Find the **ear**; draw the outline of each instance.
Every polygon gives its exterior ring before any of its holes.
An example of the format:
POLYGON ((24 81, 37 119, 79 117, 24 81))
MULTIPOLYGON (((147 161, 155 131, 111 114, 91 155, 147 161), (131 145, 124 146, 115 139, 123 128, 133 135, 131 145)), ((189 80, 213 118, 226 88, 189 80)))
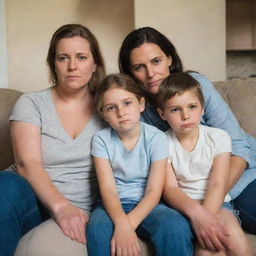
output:
POLYGON ((94 63, 93 72, 94 73, 96 71, 97 67, 96 63, 95 65, 94 63))
POLYGON ((145 109, 145 98, 143 97, 141 97, 140 101, 139 99, 140 107, 140 112, 143 112, 145 109))
POLYGON ((172 57, 170 56, 168 56, 168 66, 170 67, 172 64, 172 57))
POLYGON ((163 120, 166 121, 165 114, 164 116, 164 111, 163 111, 159 108, 157 108, 158 113, 163 120))

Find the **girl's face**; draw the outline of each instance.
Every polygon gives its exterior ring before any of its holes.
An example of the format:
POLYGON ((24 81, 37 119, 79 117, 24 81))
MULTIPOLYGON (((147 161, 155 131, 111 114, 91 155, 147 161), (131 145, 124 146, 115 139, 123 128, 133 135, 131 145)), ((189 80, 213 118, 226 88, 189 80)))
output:
POLYGON ((136 80, 142 85, 144 90, 150 94, 157 94, 161 83, 166 77, 170 74, 169 67, 172 63, 171 57, 167 57, 166 55, 157 44, 151 43, 145 43, 137 48, 135 48, 131 51, 130 58, 131 67, 130 68, 133 75, 136 80))
POLYGON ((56 50, 55 66, 55 70, 57 74, 58 82, 58 86, 75 89, 80 88, 88 84, 91 79, 93 73, 96 69, 96 65, 93 58, 90 48, 90 46, 87 40, 81 37, 74 37, 68 38, 61 39, 58 43, 56 50))
POLYGON ((197 95, 193 91, 189 90, 184 92, 184 93, 179 95, 177 94, 173 97, 167 100, 165 104, 165 108, 163 112, 159 110, 159 114, 161 115, 162 119, 167 121, 172 129, 174 130, 175 134, 187 134, 191 133, 196 130, 199 124, 204 111, 200 102, 197 95))
POLYGON ((115 88, 111 88, 104 93, 102 101, 102 112, 104 120, 109 123, 110 126, 118 132, 126 132, 131 130, 139 125, 140 114, 144 109, 145 102, 143 97, 139 101, 133 93, 129 92, 124 89, 113 87, 115 88))

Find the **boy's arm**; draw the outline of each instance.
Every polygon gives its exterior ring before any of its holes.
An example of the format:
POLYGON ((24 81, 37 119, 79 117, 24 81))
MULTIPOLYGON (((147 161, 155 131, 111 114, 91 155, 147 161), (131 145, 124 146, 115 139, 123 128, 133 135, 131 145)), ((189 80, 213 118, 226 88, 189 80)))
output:
POLYGON ((128 214, 128 217, 134 229, 138 228, 137 227, 150 212, 158 203, 161 197, 163 187, 164 183, 167 160, 165 157, 165 159, 154 161, 151 165, 144 196, 137 206, 128 214))
POLYGON ((199 244, 202 248, 206 248, 213 251, 216 250, 216 251, 223 250, 227 243, 227 239, 224 228, 216 217, 210 212, 201 205, 198 200, 193 200, 178 187, 177 181, 171 164, 168 164, 167 169, 165 183, 163 191, 163 196, 166 202, 171 206, 179 211, 190 219, 192 226, 197 238, 199 244))
POLYGON ((108 159, 93 157, 94 162, 96 170, 97 178, 99 186, 100 192, 104 207, 112 220, 114 224, 115 230, 111 242, 111 255, 116 255, 117 250, 124 250, 128 248, 132 250, 133 252, 138 253, 140 249, 138 242, 137 236, 127 216, 123 210, 121 204, 118 193, 116 189, 115 179, 114 178, 112 169, 108 159))
POLYGON ((223 152, 225 153, 221 153, 214 157, 214 159, 212 168, 208 183, 207 190, 204 201, 203 202, 203 206, 211 212, 211 213, 216 214, 222 206, 223 204, 227 189, 226 187, 228 183, 230 166, 230 153, 228 152, 223 152))

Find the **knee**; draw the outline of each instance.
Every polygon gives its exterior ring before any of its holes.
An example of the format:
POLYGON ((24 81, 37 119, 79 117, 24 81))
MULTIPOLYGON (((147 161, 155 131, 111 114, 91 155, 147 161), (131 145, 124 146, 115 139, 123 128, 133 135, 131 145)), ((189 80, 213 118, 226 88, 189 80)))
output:
POLYGON ((33 200, 37 200, 33 190, 30 185, 25 179, 14 172, 12 171, 3 171, 1 172, 0 173, 0 195, 1 207, 8 206, 13 206, 22 207, 22 203, 26 201, 29 197, 29 199, 33 198, 33 200))
POLYGON ((166 206, 165 207, 161 207, 157 210, 156 215, 153 219, 154 219, 152 223, 155 227, 163 236, 168 237, 176 237, 181 240, 186 241, 184 240, 191 241, 193 235, 191 226, 190 221, 177 211, 173 209, 166 206))
POLYGON ((110 242, 113 232, 113 224, 111 220, 107 214, 103 209, 96 209, 91 215, 87 224, 86 229, 87 238, 88 242, 99 243, 103 240, 105 241, 107 240, 110 242))

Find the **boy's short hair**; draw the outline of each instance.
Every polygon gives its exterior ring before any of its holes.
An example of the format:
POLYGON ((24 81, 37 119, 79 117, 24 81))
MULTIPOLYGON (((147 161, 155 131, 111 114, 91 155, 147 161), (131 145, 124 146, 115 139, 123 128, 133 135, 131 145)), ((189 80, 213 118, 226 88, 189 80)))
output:
POLYGON ((157 95, 157 103, 159 108, 163 111, 164 111, 165 105, 167 101, 168 100, 176 95, 180 95, 187 91, 191 91, 190 90, 194 92, 198 98, 202 106, 203 109, 204 107, 204 97, 201 88, 201 86, 197 80, 192 77, 189 73, 185 72, 177 72, 179 73, 174 73, 170 75, 166 78, 164 79, 159 88, 159 91, 157 95))

